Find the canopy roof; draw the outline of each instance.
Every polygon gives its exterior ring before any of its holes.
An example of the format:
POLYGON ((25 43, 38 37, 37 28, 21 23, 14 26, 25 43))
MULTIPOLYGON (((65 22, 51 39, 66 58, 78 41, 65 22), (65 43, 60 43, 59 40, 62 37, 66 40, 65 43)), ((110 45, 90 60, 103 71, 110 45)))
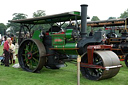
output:
POLYGON ((87 22, 87 26, 96 27, 110 26, 118 26, 127 25, 128 23, 128 18, 123 18, 121 19, 113 19, 107 20, 95 21, 91 21, 87 22))
POLYGON ((66 21, 75 20, 75 16, 77 16, 77 20, 80 20, 81 19, 80 12, 76 11, 71 11, 73 12, 68 12, 59 14, 49 15, 40 17, 32 18, 25 19, 15 20, 10 20, 9 22, 19 23, 30 24, 46 24, 51 23, 62 22, 66 21))

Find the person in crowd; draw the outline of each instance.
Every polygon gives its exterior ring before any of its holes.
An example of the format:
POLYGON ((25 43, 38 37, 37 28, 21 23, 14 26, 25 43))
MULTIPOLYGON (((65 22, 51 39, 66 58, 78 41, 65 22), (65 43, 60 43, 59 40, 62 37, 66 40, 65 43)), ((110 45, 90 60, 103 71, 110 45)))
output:
POLYGON ((5 41, 4 35, 2 38, 1 46, 3 46, 3 45, 5 41))
POLYGON ((16 45, 12 44, 12 39, 9 44, 10 52, 10 63, 13 64, 11 63, 15 64, 15 58, 16 60, 15 51, 15 46, 16 45))
POLYGON ((10 55, 9 50, 9 44, 11 40, 11 38, 7 38, 7 39, 4 44, 4 49, 3 47, 5 58, 4 63, 6 67, 9 67, 9 59, 10 55))
POLYGON ((16 37, 14 35, 13 42, 12 42, 15 46, 16 41, 16 37))
POLYGON ((91 33, 90 31, 89 36, 93 36, 93 30, 91 30, 91 33))

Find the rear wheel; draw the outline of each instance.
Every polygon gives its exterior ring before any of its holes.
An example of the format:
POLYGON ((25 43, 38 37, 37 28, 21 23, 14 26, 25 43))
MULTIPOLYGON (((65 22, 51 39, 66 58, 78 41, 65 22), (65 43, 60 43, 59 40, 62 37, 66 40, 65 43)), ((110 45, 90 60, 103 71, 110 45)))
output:
POLYGON ((20 44, 18 52, 18 57, 19 63, 22 69, 27 71, 30 72, 37 72, 41 70, 44 65, 46 61, 46 59, 45 54, 46 56, 46 51, 44 45, 39 40, 33 39, 27 39, 25 40, 20 44))
MULTIPOLYGON (((115 68, 106 70, 99 68, 89 68, 81 67, 81 71, 82 75, 88 79, 93 80, 99 80, 113 77, 114 76, 118 73, 120 68, 115 68)), ((94 51, 93 58, 93 63, 94 65, 98 65, 103 67, 110 66, 115 66, 120 64, 120 62, 117 55, 113 52, 111 51, 94 51)), ((84 63, 88 63, 88 58, 86 53, 82 58, 81 62, 84 63)))

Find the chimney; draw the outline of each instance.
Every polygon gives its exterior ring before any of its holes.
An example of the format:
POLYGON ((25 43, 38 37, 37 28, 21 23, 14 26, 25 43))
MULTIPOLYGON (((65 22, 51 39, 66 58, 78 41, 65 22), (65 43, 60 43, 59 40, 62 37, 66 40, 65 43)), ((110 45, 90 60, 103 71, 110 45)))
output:
POLYGON ((84 4, 82 4, 81 7, 81 36, 83 39, 86 35, 87 23, 87 9, 88 5, 84 4))

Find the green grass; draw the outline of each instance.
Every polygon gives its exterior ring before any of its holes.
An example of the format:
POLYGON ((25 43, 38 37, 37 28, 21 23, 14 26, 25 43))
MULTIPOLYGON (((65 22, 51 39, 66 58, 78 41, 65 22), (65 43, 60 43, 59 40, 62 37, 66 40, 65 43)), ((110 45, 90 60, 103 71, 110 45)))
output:
MULTIPOLYGON (((21 68, 17 69, 10 66, 11 67, 5 67, 0 65, 0 85, 77 85, 77 66, 73 64, 69 63, 66 63, 69 65, 66 67, 64 67, 60 69, 56 70, 54 70, 43 68, 40 73, 30 73, 22 70, 21 68)), ((81 75, 80 80, 81 85, 128 85, 128 69, 125 65, 123 61, 120 63, 122 63, 124 67, 122 67, 119 73, 114 77, 109 79, 98 81, 94 81, 86 79, 81 75)), ((2 52, 2 47, 0 47, 0 55, 2 52)))
POLYGON ((3 51, 3 46, 0 45, 0 55, 2 55, 3 51))

